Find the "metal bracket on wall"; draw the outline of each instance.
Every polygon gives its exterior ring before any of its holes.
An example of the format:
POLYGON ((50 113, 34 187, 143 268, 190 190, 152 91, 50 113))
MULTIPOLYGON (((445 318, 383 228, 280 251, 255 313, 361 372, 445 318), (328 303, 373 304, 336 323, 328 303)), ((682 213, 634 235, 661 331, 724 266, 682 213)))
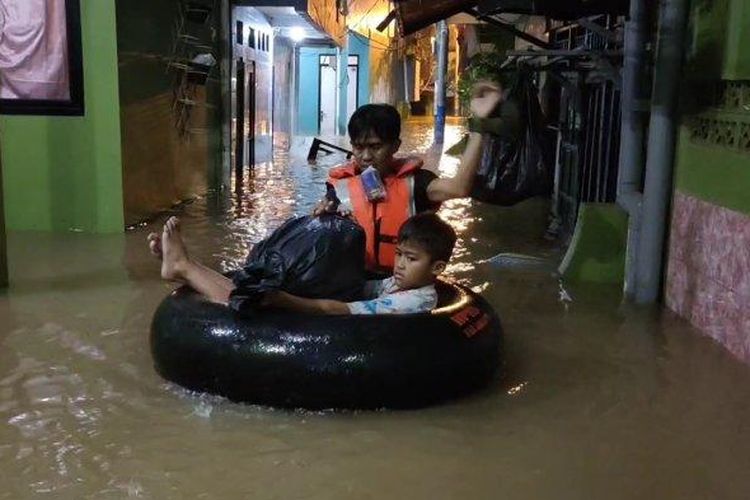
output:
POLYGON ((547 50, 514 50, 506 51, 506 60, 502 63, 501 68, 505 68, 522 66, 532 71, 543 72, 550 72, 555 71, 560 72, 583 71, 588 73, 590 81, 608 80, 613 82, 618 90, 621 85, 621 77, 620 70, 612 63, 611 59, 617 59, 622 55, 622 51, 614 50, 595 51, 578 48, 569 50, 565 49, 547 50))
POLYGON ((512 50, 506 51, 506 55, 511 56, 547 57, 553 57, 557 56, 576 59, 581 58, 606 57, 621 57, 624 53, 620 50, 603 50, 599 51, 570 49, 551 49, 549 50, 512 50))
POLYGON ((614 42, 619 44, 623 43, 618 31, 614 30, 610 30, 599 24, 593 21, 594 18, 582 18, 577 20, 577 22, 580 26, 589 30, 601 36, 610 42, 614 42))
POLYGON ((206 27, 211 21, 213 13, 217 11, 216 0, 179 0, 174 30, 173 50, 167 65, 167 72, 172 71, 176 73, 173 91, 173 109, 175 117, 175 126, 180 137, 190 137, 191 131, 190 125, 192 110, 197 106, 206 106, 204 102, 198 99, 197 88, 207 83, 215 65, 215 48, 210 39, 212 31, 206 27))

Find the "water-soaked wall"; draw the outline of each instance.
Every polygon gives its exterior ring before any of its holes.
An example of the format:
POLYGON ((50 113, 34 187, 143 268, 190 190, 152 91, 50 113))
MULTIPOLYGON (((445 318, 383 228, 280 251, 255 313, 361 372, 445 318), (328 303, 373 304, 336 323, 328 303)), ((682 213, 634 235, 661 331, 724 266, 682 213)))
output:
POLYGON ((371 102, 387 103, 395 105, 396 101, 395 87, 397 82, 395 77, 398 73, 397 67, 399 61, 394 52, 389 49, 377 43, 372 43, 370 47, 370 81, 369 79, 371 98, 371 102))
MULTIPOLYGON (((346 26, 348 19, 342 13, 341 3, 337 0, 306 0, 306 10, 312 21, 320 27, 334 41, 337 46, 343 46, 346 35, 346 26)), ((351 11, 350 5, 347 9, 351 11)), ((382 2, 383 0, 377 0, 382 2)))
POLYGON ((350 30, 356 32, 360 41, 364 41, 369 48, 368 60, 370 102, 382 102, 396 105, 397 94, 395 90, 400 83, 398 79, 401 64, 396 47, 392 42, 396 34, 395 22, 390 23, 382 33, 375 28, 390 12, 390 2, 383 0, 353 0, 349 7, 350 12, 347 21, 350 30))
POLYGON ((197 54, 212 52, 218 61, 218 11, 204 25, 186 21, 180 25, 179 0, 117 0, 117 31, 123 162, 122 171, 125 220, 130 224, 151 216, 179 202, 205 193, 221 164, 220 119, 221 108, 218 65, 214 67, 211 78, 206 84, 182 89, 189 94, 187 99, 180 99, 180 87, 186 63, 197 54), (178 35, 194 36, 198 40, 193 45, 177 40, 178 35))
MULTIPOLYGON (((274 39, 271 27, 264 15, 255 8, 247 7, 234 7, 232 14, 233 52, 232 75, 236 75, 237 62, 241 57, 249 71, 251 66, 254 70, 254 124, 245 119, 245 138, 254 137, 254 147, 255 161, 266 161, 271 158, 272 150, 273 88, 273 61, 274 39), (242 23, 244 32, 239 38, 237 34, 238 23, 242 23)), ((237 113, 235 79, 233 77, 233 114, 237 113)))
POLYGON ((750 363, 750 52, 750 4, 743 0, 721 0, 714 2, 696 2, 692 14, 692 45, 689 49, 687 71, 688 80, 683 89, 684 120, 680 130, 676 168, 666 294, 668 306, 745 361, 750 363))
POLYGON ((10 116, 0 117, 5 214, 7 227, 12 230, 75 231, 107 233, 123 231, 123 220, 117 54, 114 0, 81 0, 81 14, 86 115, 81 117, 10 116))
POLYGON ((370 91, 369 87, 370 75, 370 44, 368 39, 359 35, 354 32, 350 32, 348 38, 348 54, 358 56, 359 72, 358 100, 357 105, 361 106, 370 102, 370 91))
POLYGON ((291 89, 292 81, 291 74, 293 67, 292 63, 293 53, 293 46, 291 41, 283 37, 275 37, 273 47, 274 51, 273 56, 274 77, 273 100, 273 130, 274 136, 284 134, 287 138, 291 131, 291 106, 292 98, 291 89))

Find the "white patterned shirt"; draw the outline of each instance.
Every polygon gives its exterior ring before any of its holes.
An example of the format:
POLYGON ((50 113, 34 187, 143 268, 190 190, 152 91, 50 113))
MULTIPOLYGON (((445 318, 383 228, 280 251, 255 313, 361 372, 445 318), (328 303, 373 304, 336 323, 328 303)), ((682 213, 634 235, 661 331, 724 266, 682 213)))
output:
POLYGON ((371 280, 365 285, 364 296, 366 300, 346 304, 351 314, 409 314, 426 312, 436 307, 438 300, 436 289, 432 284, 415 289, 401 290, 396 284, 393 277, 382 280, 371 280))

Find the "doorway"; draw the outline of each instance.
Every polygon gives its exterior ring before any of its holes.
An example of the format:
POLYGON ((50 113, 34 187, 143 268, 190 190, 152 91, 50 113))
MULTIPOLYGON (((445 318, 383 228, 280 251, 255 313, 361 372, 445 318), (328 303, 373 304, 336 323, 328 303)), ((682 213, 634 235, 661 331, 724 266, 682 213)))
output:
POLYGON ((235 114, 234 149, 234 161, 235 175, 240 176, 242 175, 244 160, 245 104, 246 100, 245 95, 246 90, 245 77, 245 66, 244 59, 240 58, 236 63, 235 88, 235 114))
POLYGON ((245 165, 253 166, 255 154, 255 81, 256 77, 254 61, 245 62, 243 58, 239 58, 236 64, 235 124, 234 139, 234 166, 236 175, 241 176, 245 165))
MULTIPOLYGON (((319 106, 318 110, 319 120, 318 132, 322 135, 335 135, 338 112, 339 98, 339 87, 337 61, 337 55, 319 55, 319 106)), ((359 85, 359 55, 349 55, 347 69, 347 94, 346 117, 347 122, 359 105, 358 93, 359 85)))
POLYGON ((337 90, 338 86, 337 78, 336 55, 320 55, 319 64, 319 124, 318 131, 320 135, 335 135, 336 131, 336 120, 338 104, 338 94, 337 90))

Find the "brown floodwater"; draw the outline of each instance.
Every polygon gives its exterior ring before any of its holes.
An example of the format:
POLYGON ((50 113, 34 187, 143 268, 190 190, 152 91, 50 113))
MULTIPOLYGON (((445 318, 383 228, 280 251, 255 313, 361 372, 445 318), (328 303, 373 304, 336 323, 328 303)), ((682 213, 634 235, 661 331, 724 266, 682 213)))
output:
MULTIPOLYGON (((159 280, 157 263, 148 255, 143 238, 165 218, 118 235, 9 233, 12 286, 0 299, 0 498, 107 499, 111 498, 406 499, 746 499, 750 492, 750 369, 668 311, 624 305, 617 288, 570 286, 549 273, 496 267, 486 259, 500 252, 526 253, 554 261, 561 251, 543 238, 548 207, 536 199, 506 210, 463 200, 448 203, 441 212, 460 232, 460 243, 449 274, 483 292, 501 316, 506 336, 506 372, 480 394, 419 411, 336 412, 292 412, 232 403, 215 397, 191 393, 162 380, 153 369, 148 342, 151 315, 171 286, 159 280)), ((262 164, 230 194, 209 196, 174 210, 183 218, 190 252, 222 270, 241 263, 248 243, 257 241, 287 217, 307 212, 322 192, 328 158, 313 168, 293 155, 278 155, 273 163, 262 164)), ((414 121, 407 126, 405 149, 426 149, 431 137, 430 124, 414 121)), ((444 157, 438 168, 447 173, 456 168, 456 160, 444 157)), ((446 143, 457 140, 461 128, 449 124, 446 143)))

